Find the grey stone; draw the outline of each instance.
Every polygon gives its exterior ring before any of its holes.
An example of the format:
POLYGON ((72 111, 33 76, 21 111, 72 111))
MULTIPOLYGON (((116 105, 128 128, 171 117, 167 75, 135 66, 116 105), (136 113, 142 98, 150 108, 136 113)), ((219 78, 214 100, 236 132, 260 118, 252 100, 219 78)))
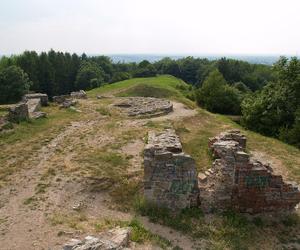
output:
POLYGON ((64 245, 63 250, 115 250, 119 250, 128 249, 127 247, 129 243, 130 229, 128 228, 123 228, 117 227, 117 228, 104 232, 100 234, 96 237, 92 236, 88 236, 83 240, 72 239, 64 245))
POLYGON ((47 94, 39 93, 34 93, 32 94, 27 94, 23 97, 23 101, 26 102, 31 99, 40 99, 41 101, 41 105, 43 106, 47 106, 48 104, 48 96, 47 94))
POLYGON ((29 115, 28 106, 26 103, 20 103, 13 106, 14 107, 9 108, 8 121, 13 122, 19 122, 24 120, 28 120, 29 119, 29 115))
POLYGON ((163 115, 169 113, 173 111, 173 106, 171 102, 167 100, 157 98, 147 97, 132 97, 128 98, 124 98, 121 102, 119 102, 113 105, 120 108, 126 112, 128 116, 132 116, 139 117, 145 116, 149 117, 163 115))
POLYGON ((61 95, 59 96, 53 96, 52 98, 53 102, 60 104, 66 101, 66 99, 70 99, 70 95, 61 95))
POLYGON ((75 92, 71 92, 71 94, 70 94, 72 98, 79 99, 87 99, 87 95, 85 91, 83 90, 82 90, 75 92))

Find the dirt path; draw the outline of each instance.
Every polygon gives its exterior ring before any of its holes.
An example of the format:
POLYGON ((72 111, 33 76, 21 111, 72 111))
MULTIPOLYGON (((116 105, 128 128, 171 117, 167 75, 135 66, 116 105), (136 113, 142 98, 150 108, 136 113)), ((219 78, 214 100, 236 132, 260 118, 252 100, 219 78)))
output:
POLYGON ((178 102, 174 102, 174 101, 172 102, 173 106, 173 112, 170 113, 166 115, 157 117, 150 118, 150 120, 155 121, 174 120, 183 119, 181 118, 195 116, 197 113, 197 111, 193 109, 190 109, 183 104, 178 102))
MULTIPOLYGON (((62 130, 54 139, 47 141, 45 146, 28 157, 26 161, 28 167, 14 174, 12 178, 13 182, 0 190, 0 250, 47 249, 59 249, 67 239, 85 234, 81 229, 75 228, 71 230, 64 229, 63 225, 51 225, 51 216, 55 215, 58 211, 66 214, 73 213, 75 209, 85 203, 85 216, 92 220, 96 218, 109 218, 125 220, 130 220, 132 214, 117 211, 111 208, 108 202, 109 198, 107 192, 96 193, 89 192, 79 178, 67 173, 74 168, 80 168, 72 159, 78 155, 83 145, 98 148, 114 143, 114 132, 105 131, 105 126, 110 126, 109 117, 104 117, 95 112, 95 101, 86 100, 82 102, 82 111, 91 113, 88 120, 73 122, 62 130)), ((128 169, 129 172, 141 171, 143 143, 140 138, 125 145, 121 150, 124 154, 133 156, 130 160, 131 165, 128 169)), ((196 115, 196 111, 188 109, 181 103, 174 102, 174 111, 166 116, 151 118, 151 120, 158 121, 178 119, 183 117, 196 115)), ((138 128, 144 121, 141 120, 121 120, 124 127, 138 128)), ((164 229, 149 224, 149 229, 155 229, 155 232, 172 240, 173 235, 166 234, 164 229)), ((183 240, 185 246, 189 246, 185 237, 175 243, 180 246, 183 240)))

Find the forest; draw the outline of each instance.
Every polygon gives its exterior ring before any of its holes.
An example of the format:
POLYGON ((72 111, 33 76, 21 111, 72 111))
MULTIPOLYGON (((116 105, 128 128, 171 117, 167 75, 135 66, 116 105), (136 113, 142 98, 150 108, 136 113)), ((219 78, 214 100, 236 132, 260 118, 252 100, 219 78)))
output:
POLYGON ((271 136, 293 145, 300 147, 300 63, 299 59, 282 57, 273 65, 253 64, 243 61, 224 58, 217 60, 210 60, 203 58, 188 57, 176 60, 167 58, 151 63, 146 60, 139 63, 128 63, 120 62, 114 63, 108 56, 90 56, 51 51, 39 53, 32 51, 25 51, 23 54, 0 58, 0 104, 14 103, 20 101, 23 95, 28 92, 38 92, 47 93, 50 98, 56 95, 68 94, 72 91, 81 89, 88 90, 104 85, 136 77, 152 77, 157 75, 168 74, 181 79, 191 85, 188 97, 196 102, 200 106, 212 112, 241 117, 240 122, 242 126, 265 135, 271 136))

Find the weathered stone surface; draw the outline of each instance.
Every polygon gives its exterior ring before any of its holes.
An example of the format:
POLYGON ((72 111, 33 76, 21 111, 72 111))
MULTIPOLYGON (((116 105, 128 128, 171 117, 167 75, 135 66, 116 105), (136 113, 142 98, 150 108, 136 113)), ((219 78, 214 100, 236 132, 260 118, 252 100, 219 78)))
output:
POLYGON ((209 140, 209 146, 216 158, 211 169, 205 172, 205 178, 199 174, 199 183, 201 207, 206 211, 217 209, 222 210, 229 209, 233 209, 240 212, 256 213, 263 212, 271 212, 291 210, 300 202, 300 193, 298 187, 294 184, 284 182, 281 176, 273 174, 273 170, 269 165, 265 165, 259 161, 254 159, 250 159, 250 156, 244 151, 246 146, 246 137, 238 131, 229 131, 209 140))
POLYGON ((71 97, 77 99, 87 99, 87 95, 85 91, 83 90, 81 90, 77 92, 71 92, 71 97))
POLYGON ((78 101, 70 99, 66 99, 60 106, 60 108, 68 108, 72 106, 75 106, 78 102, 78 101))
POLYGON ((125 110, 128 116, 156 116, 163 115, 169 113, 173 111, 173 106, 171 102, 170 101, 157 98, 147 97, 131 97, 129 98, 125 98, 120 102, 114 105, 125 110))
POLYGON ((18 122, 29 119, 29 115, 28 106, 26 103, 21 103, 14 105, 15 106, 9 108, 8 121, 13 122, 18 122))
POLYGON ((59 96, 53 96, 52 98, 53 102, 60 104, 61 104, 67 100, 65 99, 69 99, 70 97, 70 95, 61 95, 59 96))
POLYGON ((31 116, 32 113, 40 111, 41 107, 41 99, 39 98, 34 98, 32 99, 28 99, 26 102, 28 106, 29 115, 31 116))
POLYGON ((127 247, 129 243, 130 229, 128 228, 118 228, 120 227, 113 229, 103 233, 96 237, 91 236, 87 236, 84 240, 72 239, 64 245, 63 250, 116 250, 129 249, 127 247))
POLYGON ((40 99, 41 101, 41 105, 43 106, 47 106, 48 104, 48 95, 46 94, 39 93, 35 93, 33 94, 27 94, 23 97, 23 101, 26 102, 31 99, 40 99))
POLYGON ((160 133, 150 132, 148 136, 148 143, 145 147, 144 154, 144 195, 146 200, 159 206, 164 206, 173 210, 177 210, 189 207, 197 206, 199 191, 197 184, 197 174, 194 160, 190 156, 183 153, 180 141, 174 130, 168 129, 160 133))
POLYGON ((35 119, 46 118, 47 117, 47 113, 38 111, 39 112, 35 112, 30 115, 30 118, 35 119))

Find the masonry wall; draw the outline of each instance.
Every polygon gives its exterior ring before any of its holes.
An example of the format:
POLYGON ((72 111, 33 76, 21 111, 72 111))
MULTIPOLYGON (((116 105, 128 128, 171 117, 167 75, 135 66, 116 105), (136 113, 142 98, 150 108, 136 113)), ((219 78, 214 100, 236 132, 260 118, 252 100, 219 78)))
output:
POLYGON ((209 146, 216 158, 211 169, 203 174, 199 174, 199 183, 201 207, 206 211, 232 209, 241 212, 255 213, 264 212, 273 212, 291 210, 300 202, 300 193, 297 185, 293 183, 288 183, 283 181, 282 176, 274 174, 272 169, 269 165, 265 165, 256 159, 250 159, 250 155, 245 152, 246 144, 246 137, 238 131, 230 131, 221 134, 214 138, 210 139, 209 146))
POLYGON ((144 153, 144 195, 146 200, 159 206, 164 206, 173 210, 177 210, 198 205, 199 192, 197 180, 197 174, 194 160, 188 155, 182 152, 182 147, 178 137, 173 130, 166 130, 161 133, 150 132, 148 135, 148 143, 145 148, 144 153))

